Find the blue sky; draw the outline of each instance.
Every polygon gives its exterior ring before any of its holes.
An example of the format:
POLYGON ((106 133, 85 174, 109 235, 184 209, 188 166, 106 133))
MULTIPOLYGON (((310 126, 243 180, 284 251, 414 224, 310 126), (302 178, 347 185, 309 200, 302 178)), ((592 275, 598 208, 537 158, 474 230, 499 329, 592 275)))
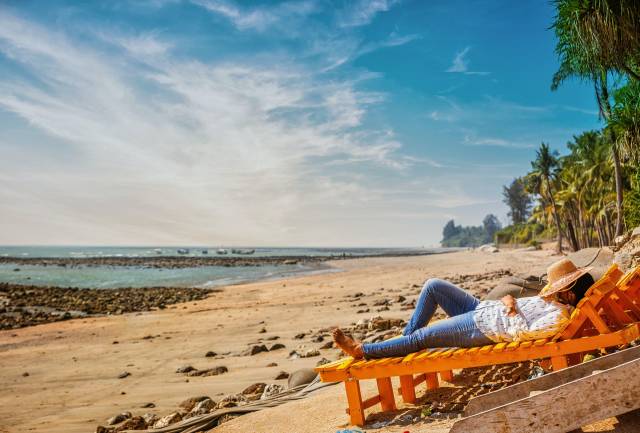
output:
POLYGON ((413 1, 408 0, 255 2, 226 0, 52 1, 18 0, 0 3, 0 244, 158 244, 364 246, 413 246, 437 244, 444 223, 451 218, 462 224, 479 224, 486 213, 494 213, 506 222, 506 209, 501 200, 502 185, 525 172, 542 139, 561 152, 572 135, 600 126, 591 87, 571 82, 551 93, 550 80, 557 67, 551 24, 554 10, 548 2, 493 0, 413 1))

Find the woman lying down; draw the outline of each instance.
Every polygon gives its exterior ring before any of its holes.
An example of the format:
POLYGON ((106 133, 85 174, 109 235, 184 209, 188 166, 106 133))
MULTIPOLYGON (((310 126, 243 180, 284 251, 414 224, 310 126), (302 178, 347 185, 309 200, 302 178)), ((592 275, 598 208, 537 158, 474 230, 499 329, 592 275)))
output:
POLYGON ((332 332, 335 343, 347 354, 357 359, 362 358, 368 359, 404 356, 426 348, 443 347, 467 347, 482 346, 502 342, 532 340, 550 337, 556 334, 569 319, 572 310, 595 280, 588 272, 593 268, 577 268, 569 259, 563 259, 549 266, 547 273, 549 282, 538 296, 516 299, 509 294, 500 300, 481 301, 460 288, 444 280, 431 279, 426 282, 418 299, 415 311, 400 337, 377 343, 360 343, 347 336, 338 327, 332 332), (439 305, 449 317, 429 324, 439 305))

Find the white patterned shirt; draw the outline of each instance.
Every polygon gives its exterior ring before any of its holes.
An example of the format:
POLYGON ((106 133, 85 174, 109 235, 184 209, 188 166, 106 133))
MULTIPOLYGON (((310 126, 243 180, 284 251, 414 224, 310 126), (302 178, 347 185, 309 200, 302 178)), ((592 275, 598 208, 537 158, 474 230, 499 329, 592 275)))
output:
POLYGON ((481 332, 494 342, 506 342, 532 340, 551 337, 557 333, 570 318, 572 307, 555 301, 548 301, 539 296, 535 296, 516 299, 517 314, 513 316, 507 315, 507 308, 501 300, 480 301, 474 312, 474 321, 481 332))

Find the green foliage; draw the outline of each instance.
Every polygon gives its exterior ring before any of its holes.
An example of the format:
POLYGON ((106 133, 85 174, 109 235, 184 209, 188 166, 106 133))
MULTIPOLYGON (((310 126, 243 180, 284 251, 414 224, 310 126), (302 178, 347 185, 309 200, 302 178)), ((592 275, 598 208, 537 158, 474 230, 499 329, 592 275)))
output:
POLYGON ((503 186, 503 201, 509 208, 508 216, 511 218, 513 224, 519 224, 523 223, 528 219, 532 202, 532 196, 526 191, 523 178, 515 178, 509 186, 503 186))
POLYGON ((627 84, 616 90, 614 94, 614 104, 610 121, 609 126, 615 133, 617 137, 617 142, 623 152, 623 155, 636 163, 640 163, 640 81, 630 80, 627 84))
POLYGON ((640 226, 640 167, 637 167, 635 175, 632 184, 632 190, 626 195, 624 205, 625 203, 625 221, 628 228, 634 228, 640 226))
POLYGON ((494 235, 502 226, 495 215, 489 214, 484 218, 482 226, 456 226, 454 220, 449 220, 443 229, 443 239, 440 244, 444 247, 476 247, 493 241, 494 235))
POLYGON ((507 244, 522 245, 539 246, 539 240, 545 238, 545 229, 544 225, 533 222, 507 226, 496 233, 496 242, 499 244, 507 244))

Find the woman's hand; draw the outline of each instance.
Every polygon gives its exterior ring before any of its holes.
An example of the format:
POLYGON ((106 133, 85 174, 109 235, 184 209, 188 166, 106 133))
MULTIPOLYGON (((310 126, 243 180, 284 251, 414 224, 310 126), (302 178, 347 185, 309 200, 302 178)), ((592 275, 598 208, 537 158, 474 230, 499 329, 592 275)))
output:
POLYGON ((502 298, 501 297, 501 302, 506 306, 507 310, 507 315, 512 317, 516 315, 517 313, 516 300, 512 295, 507 295, 502 298))

